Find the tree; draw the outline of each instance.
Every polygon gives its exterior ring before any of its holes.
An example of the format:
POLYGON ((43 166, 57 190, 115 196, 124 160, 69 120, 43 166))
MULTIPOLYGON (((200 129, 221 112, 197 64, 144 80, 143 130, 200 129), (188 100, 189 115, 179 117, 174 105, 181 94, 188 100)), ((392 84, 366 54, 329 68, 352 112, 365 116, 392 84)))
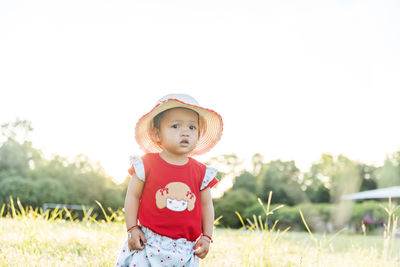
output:
POLYGON ((256 177, 260 174, 264 166, 263 160, 264 160, 263 156, 261 154, 257 153, 252 156, 252 161, 253 167, 252 174, 256 177))
POLYGON ((48 202, 53 202, 63 204, 81 204, 94 205, 95 200, 100 201, 105 207, 110 206, 114 208, 122 207, 124 198, 123 189, 115 184, 110 177, 107 176, 99 163, 92 162, 89 158, 83 155, 79 155, 71 160, 56 155, 52 159, 48 160, 43 157, 41 151, 35 148, 29 140, 28 135, 32 131, 31 122, 18 120, 15 122, 5 124, 1 126, 2 142, 0 145, 0 202, 8 202, 11 195, 15 200, 18 196, 23 204, 36 207, 48 202))
POLYGON ((359 167, 359 172, 362 180, 361 183, 360 191, 364 191, 377 189, 378 185, 377 177, 376 176, 376 172, 377 168, 373 166, 361 163, 357 166, 359 167))
POLYGON ((332 155, 327 154, 323 154, 320 160, 312 165, 309 171, 304 174, 302 182, 302 188, 306 193, 311 202, 335 202, 339 201, 342 195, 354 192, 377 189, 376 167, 362 163, 352 161, 342 155, 335 159, 332 155), (346 188, 347 192, 342 192, 334 200, 333 195, 339 193, 337 186, 346 188))
POLYGON ((393 186, 398 186, 400 183, 400 179, 399 170, 400 168, 398 160, 397 162, 396 153, 395 155, 389 156, 385 159, 383 166, 379 169, 377 171, 377 176, 378 186, 379 188, 383 188, 393 186))
POLYGON ((0 148, 0 180, 10 176, 17 176, 23 178, 28 178, 30 170, 30 166, 29 164, 31 160, 29 156, 31 148, 28 143, 20 144, 13 140, 7 140, 0 148))
POLYGON ((352 203, 348 202, 342 201, 342 196, 350 193, 358 192, 361 185, 361 179, 359 163, 353 161, 342 155, 340 155, 336 158, 328 154, 323 154, 319 162, 317 162, 314 170, 316 177, 320 179, 330 191, 330 202, 336 204, 335 209, 332 210, 332 215, 334 227, 337 229, 341 228, 350 218, 352 210, 352 203))
POLYGON ((233 182, 232 190, 235 190, 244 189, 255 194, 257 189, 256 179, 253 174, 250 173, 246 171, 244 171, 238 176, 234 178, 234 184, 233 182))
POLYGON ((213 157, 206 162, 207 165, 210 165, 218 169, 218 170, 226 175, 237 175, 242 168, 243 160, 238 157, 237 155, 233 154, 225 154, 214 157, 213 157))
POLYGON ((42 159, 41 151, 34 148, 29 140, 29 135, 32 130, 31 122, 17 119, 15 122, 3 124, 0 128, 1 130, 1 138, 3 141, 0 147, 0 180, 10 176, 17 176, 23 178, 29 178, 30 172, 42 159))
POLYGON ((4 179, 0 182, 0 203, 8 202, 10 197, 15 198, 13 199, 19 198, 21 202, 26 205, 27 204, 34 206, 38 206, 40 201, 39 200, 39 191, 36 186, 34 182, 28 179, 23 178, 17 176, 13 177, 9 177, 4 179))
POLYGON ((310 169, 310 171, 304 174, 301 184, 301 189, 305 192, 307 197, 310 202, 317 203, 325 202, 330 203, 330 191, 324 182, 321 175, 320 166, 316 164, 313 164, 310 169))
POLYGON ((41 206, 45 203, 66 203, 67 201, 67 191, 65 187, 58 181, 54 179, 46 178, 44 178, 34 182, 36 194, 37 196, 37 201, 36 205, 41 206))
POLYGON ((9 140, 14 140, 15 142, 22 143, 26 142, 30 140, 29 136, 33 129, 30 121, 24 120, 18 118, 13 122, 6 123, 0 126, 1 138, 0 140, 3 139, 6 141, 9 140))
POLYGON ((323 154, 320 160, 312 166, 308 178, 312 177, 313 181, 318 184, 318 179, 328 190, 329 188, 331 202, 337 203, 341 201, 341 197, 346 194, 354 193, 359 191, 361 184, 362 177, 360 164, 347 158, 347 157, 340 155, 336 158, 328 154, 323 154))
POLYGON ((280 160, 276 160, 268 163, 265 169, 261 174, 261 192, 259 192, 259 195, 262 200, 266 202, 268 198, 269 192, 272 191, 273 193, 271 203, 281 203, 290 205, 294 205, 306 201, 305 193, 301 191, 300 186, 299 180, 300 170, 296 166, 294 161, 284 162, 280 160))
POLYGON ((331 179, 332 177, 331 197, 332 201, 336 203, 340 202, 343 195, 354 193, 359 191, 361 185, 361 181, 360 170, 355 162, 342 155, 339 155, 335 164, 334 172, 332 174, 331 179))

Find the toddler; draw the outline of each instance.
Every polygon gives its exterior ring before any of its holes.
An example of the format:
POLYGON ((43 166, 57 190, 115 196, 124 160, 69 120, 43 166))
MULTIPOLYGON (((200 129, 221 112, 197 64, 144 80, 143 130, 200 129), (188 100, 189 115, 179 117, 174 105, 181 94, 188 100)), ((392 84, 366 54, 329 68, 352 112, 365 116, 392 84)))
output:
POLYGON ((140 118, 136 125, 135 132, 136 140, 140 147, 146 154, 141 157, 132 157, 129 172, 132 176, 127 191, 125 201, 125 213, 128 238, 123 247, 117 262, 117 266, 199 266, 199 258, 206 258, 212 240, 214 217, 214 212, 210 190, 218 181, 216 178, 217 170, 201 163, 189 156, 202 154, 210 150, 221 138, 223 127, 222 118, 218 113, 200 106, 195 99, 188 95, 180 94, 171 94, 162 98, 151 111, 140 118))

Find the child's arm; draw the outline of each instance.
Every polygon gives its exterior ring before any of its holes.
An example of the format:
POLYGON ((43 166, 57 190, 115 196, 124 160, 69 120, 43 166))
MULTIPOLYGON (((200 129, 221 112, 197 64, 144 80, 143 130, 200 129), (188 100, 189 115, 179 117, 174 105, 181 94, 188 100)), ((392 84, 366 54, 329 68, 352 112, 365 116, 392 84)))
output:
POLYGON ((212 237, 213 232, 214 220, 214 210, 213 205, 210 188, 206 188, 200 192, 200 196, 202 209, 202 230, 204 235, 197 241, 194 247, 195 251, 195 255, 202 259, 205 258, 208 252, 211 241, 207 236, 212 237))
MULTIPOLYGON (((137 177, 135 173, 130 180, 127 191, 125 199, 125 216, 127 229, 128 229, 138 224, 138 212, 140 200, 144 186, 144 182, 137 177)), ((129 240, 128 238, 128 246, 130 250, 139 250, 143 249, 145 244, 146 244, 146 240, 143 233, 139 227, 135 227, 130 231, 131 235, 129 240)))

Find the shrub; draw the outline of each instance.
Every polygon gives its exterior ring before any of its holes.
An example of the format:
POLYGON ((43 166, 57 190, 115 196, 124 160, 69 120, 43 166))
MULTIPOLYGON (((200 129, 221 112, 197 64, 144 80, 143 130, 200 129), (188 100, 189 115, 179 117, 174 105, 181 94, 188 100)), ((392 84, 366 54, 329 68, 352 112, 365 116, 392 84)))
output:
POLYGON ((40 193, 35 183, 31 180, 22 178, 17 176, 18 177, 10 177, 3 179, 0 183, 0 199, 3 204, 9 202, 9 197, 11 196, 15 198, 19 197, 22 204, 27 203, 31 205, 38 205, 39 201, 39 197, 38 193, 40 193))
POLYGON ((216 217, 223 216, 219 223, 226 227, 240 228, 242 225, 239 219, 235 213, 237 210, 241 215, 245 211, 247 207, 255 205, 257 202, 257 198, 254 194, 243 189, 232 191, 227 192, 222 198, 215 200, 215 211, 216 217))
POLYGON ((103 205, 106 207, 110 207, 114 209, 116 209, 120 208, 124 206, 124 195, 122 191, 116 188, 112 188, 108 190, 105 193, 103 205))
MULTIPOLYGON (((41 206, 45 203, 59 203, 61 204, 66 202, 67 198, 67 192, 59 181, 49 178, 44 178, 35 182, 35 190, 37 190, 36 194, 38 195, 38 200, 37 205, 41 206)), ((16 196, 14 197, 18 197, 20 196, 16 196)))
MULTIPOLYGON (((299 211, 301 209, 312 232, 323 232, 328 230, 327 225, 335 215, 334 211, 340 207, 337 205, 326 203, 303 203, 295 206, 285 206, 282 208, 275 210, 273 214, 269 215, 269 225, 271 225, 277 220, 279 219, 278 228, 283 229, 289 226, 293 229, 300 230, 305 230, 304 224, 301 219, 299 211)), ((388 215, 384 208, 387 207, 387 202, 366 201, 361 203, 355 203, 351 212, 351 216, 348 222, 348 226, 353 227, 357 231, 361 231, 361 224, 363 220, 367 227, 367 231, 373 231, 376 227, 381 226, 387 221, 388 215)), ((253 220, 253 214, 257 217, 260 216, 263 221, 265 220, 265 215, 261 206, 257 203, 250 206, 240 213, 243 219, 250 218, 248 219, 253 220)), ((396 209, 395 216, 400 216, 400 209, 396 209)), ((280 204, 274 204, 270 208, 271 211, 280 204)))

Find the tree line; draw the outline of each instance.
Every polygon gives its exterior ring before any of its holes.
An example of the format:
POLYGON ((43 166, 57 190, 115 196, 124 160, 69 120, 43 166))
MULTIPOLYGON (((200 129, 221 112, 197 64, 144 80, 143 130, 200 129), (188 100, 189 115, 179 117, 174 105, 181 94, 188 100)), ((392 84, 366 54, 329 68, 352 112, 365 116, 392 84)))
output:
MULTIPOLYGON (((289 206, 311 203, 325 203, 338 204, 343 195, 355 192, 391 186, 400 185, 400 150, 387 157, 382 166, 375 166, 352 160, 343 155, 336 156, 325 154, 311 166, 308 172, 301 172, 296 166, 295 161, 283 161, 279 159, 265 162, 261 154, 255 154, 252 158, 252 170, 243 170, 243 160, 234 154, 217 156, 211 159, 206 163, 219 169, 218 179, 232 179, 232 187, 224 193, 222 197, 214 200, 216 217, 223 215, 221 225, 232 227, 240 227, 240 223, 235 213, 248 214, 259 211, 258 197, 263 203, 267 203, 269 192, 273 191, 271 203, 289 206)), ((9 202, 9 197, 19 198, 24 205, 40 207, 45 203, 55 203, 95 205, 95 200, 99 201, 103 206, 115 209, 122 208, 129 177, 121 184, 116 184, 104 171, 100 164, 92 162, 85 155, 80 155, 71 160, 60 156, 54 156, 50 159, 46 159, 41 151, 33 146, 29 136, 32 131, 31 122, 17 119, 16 121, 1 125, 0 146, 0 205, 9 202)))
POLYGON ((72 160, 56 155, 50 159, 46 159, 41 151, 33 146, 29 139, 29 135, 33 130, 29 121, 21 120, 17 120, 13 122, 1 125, 0 162, 0 206, 4 203, 8 203, 11 195, 15 199, 18 197, 23 205, 35 207, 40 207, 45 203, 95 205, 95 199, 104 205, 115 209, 123 207, 125 185, 117 185, 110 177, 106 175, 102 167, 97 163, 91 162, 89 158, 83 155, 78 155, 72 160))
MULTIPOLYGON (((270 204, 283 204, 288 207, 301 206, 310 207, 309 204, 315 203, 313 210, 320 209, 319 215, 332 207, 344 208, 340 206, 342 196, 356 192, 400 185, 400 151, 387 156, 382 166, 375 166, 352 160, 343 155, 335 156, 328 154, 323 154, 320 159, 313 164, 307 172, 302 173, 296 166, 294 161, 273 160, 265 163, 261 154, 255 154, 252 159, 253 166, 252 170, 237 171, 242 162, 235 154, 219 156, 211 159, 210 164, 219 165, 228 164, 227 172, 220 174, 222 178, 231 175, 233 179, 233 186, 228 190, 224 192, 223 196, 215 200, 214 204, 217 215, 222 215, 221 225, 232 227, 240 227, 241 223, 234 211, 238 211, 243 217, 250 217, 254 214, 259 215, 263 213, 258 198, 265 204, 268 200, 269 192, 273 192, 270 204), (321 205, 325 203, 329 205, 321 205)), ((297 210, 292 210, 292 214, 285 214, 286 218, 296 216, 296 220, 301 220, 297 210)), ((351 213, 346 216, 350 219, 351 213)), ((291 210, 287 207, 284 211, 291 210)), ((345 208, 351 210, 350 206, 345 208)), ((369 206, 377 206, 373 204, 369 206)))

